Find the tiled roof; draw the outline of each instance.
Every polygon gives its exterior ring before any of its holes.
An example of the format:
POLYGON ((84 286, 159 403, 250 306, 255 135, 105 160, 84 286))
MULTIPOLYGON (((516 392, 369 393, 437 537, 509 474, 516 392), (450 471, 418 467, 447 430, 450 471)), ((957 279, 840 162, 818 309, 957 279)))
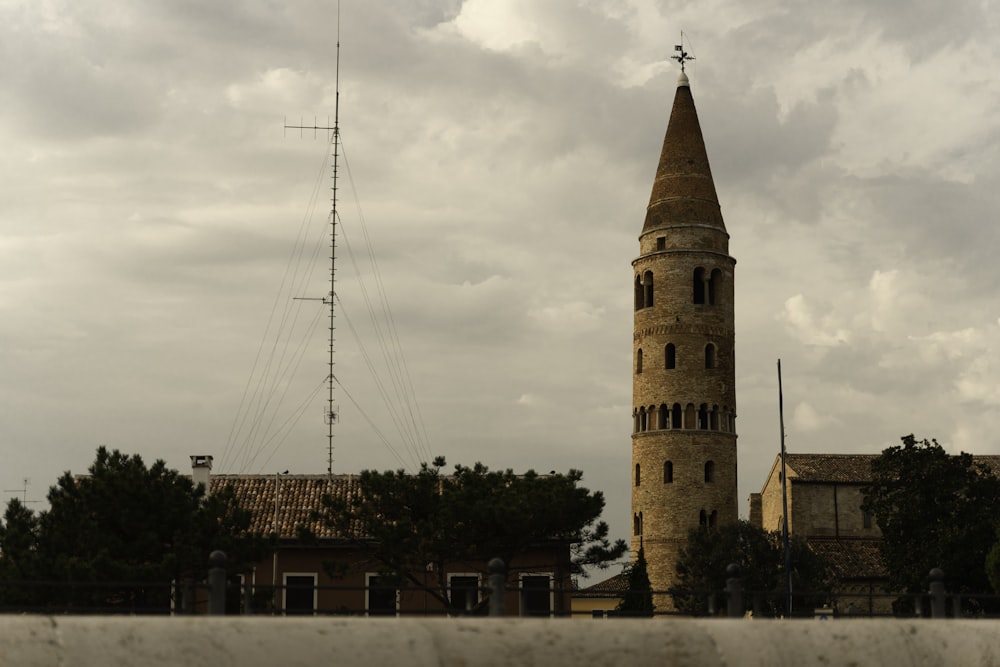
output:
POLYGON ((983 464, 989 467, 991 471, 994 475, 1000 475, 1000 455, 973 455, 973 461, 976 463, 983 464))
POLYGON ((276 503, 279 534, 282 539, 296 538, 298 526, 304 526, 320 539, 333 539, 345 537, 336 533, 328 526, 313 517, 313 512, 322 508, 322 497, 328 495, 347 499, 359 491, 358 475, 297 475, 230 475, 211 475, 212 492, 217 492, 227 486, 232 486, 239 504, 251 512, 251 531, 267 535, 274 531, 276 503))
POLYGON ((628 575, 624 572, 579 590, 574 595, 574 597, 586 597, 601 598, 622 597, 628 590, 628 575))
POLYGON ((880 456, 873 454, 800 454, 786 453, 786 466, 791 470, 789 480, 811 482, 865 483, 871 482, 871 463, 880 456))
MULTIPOLYGON (((789 475, 789 481, 868 484, 871 480, 871 464, 882 455, 878 454, 800 454, 786 453, 786 465, 791 471, 789 475)), ((973 460, 977 463, 988 465, 994 474, 1000 474, 1000 455, 974 455, 973 460)), ((780 465, 780 458, 775 465, 780 465)))
POLYGON ((880 554, 879 545, 881 541, 876 539, 813 538, 808 540, 809 547, 828 562, 839 580, 874 579, 887 578, 887 573, 880 554))

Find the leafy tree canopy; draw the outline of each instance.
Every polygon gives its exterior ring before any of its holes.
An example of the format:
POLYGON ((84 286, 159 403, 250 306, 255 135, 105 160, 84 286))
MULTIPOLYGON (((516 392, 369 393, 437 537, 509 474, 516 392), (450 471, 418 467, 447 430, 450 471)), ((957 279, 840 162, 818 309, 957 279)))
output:
MULTIPOLYGON (((262 556, 262 540, 246 534, 250 515, 237 507, 231 489, 207 496, 204 488, 158 460, 148 469, 139 455, 127 455, 100 447, 87 475, 75 477, 66 472, 48 492, 49 509, 36 515, 14 499, 9 502, 0 533, 0 572, 9 578, 80 583, 89 582, 161 582, 204 579, 208 568, 208 554, 215 549, 223 549, 234 563, 247 562, 262 556)), ((136 602, 134 594, 103 587, 84 602, 89 605, 162 603, 162 594, 136 602)), ((36 588, 33 600, 39 604, 67 601, 65 588, 48 586, 36 588)))
POLYGON ((926 592, 928 572, 935 567, 943 568, 947 586, 955 592, 983 593, 990 590, 985 568, 986 555, 997 540, 996 522, 1000 512, 1000 481, 986 465, 975 462, 969 453, 950 455, 934 440, 917 440, 912 434, 902 438, 902 444, 885 449, 872 465, 872 482, 866 489, 862 508, 873 515, 882 533, 881 551, 893 589, 909 593, 926 592))
MULTIPOLYGON (((744 520, 717 527, 700 527, 691 530, 677 563, 678 584, 669 591, 677 609, 683 613, 694 615, 726 614, 727 602, 724 592, 729 564, 734 563, 739 567, 743 583, 745 608, 757 614, 779 615, 784 613, 786 584, 783 542, 780 531, 767 532, 744 520)), ((821 557, 810 550, 803 539, 790 540, 793 601, 793 610, 811 610, 826 603, 832 579, 829 566, 821 557)))
POLYGON ((440 473, 446 461, 440 456, 429 465, 425 463, 415 475, 400 471, 365 471, 360 474, 360 492, 352 498, 326 498, 323 519, 342 535, 356 537, 359 545, 389 574, 427 591, 445 605, 450 603, 444 565, 460 565, 467 571, 483 571, 490 558, 499 557, 508 565, 518 556, 539 545, 570 542, 572 559, 563 565, 573 572, 581 572, 584 566, 604 567, 628 550, 623 540, 610 543, 607 524, 598 520, 605 504, 603 494, 578 486, 583 474, 575 469, 565 474, 540 475, 532 471, 517 475, 510 470, 494 471, 479 463, 471 467, 456 465, 450 475, 440 473), (424 574, 432 569, 435 574, 430 585, 424 574))

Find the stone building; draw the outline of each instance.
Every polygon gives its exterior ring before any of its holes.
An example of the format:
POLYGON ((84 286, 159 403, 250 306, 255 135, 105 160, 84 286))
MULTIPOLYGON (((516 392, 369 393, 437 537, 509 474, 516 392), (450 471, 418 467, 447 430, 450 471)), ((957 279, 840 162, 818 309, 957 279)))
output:
MULTIPOLYGON (((871 480, 871 464, 879 455, 867 454, 797 454, 787 453, 786 457, 789 534, 804 538, 812 550, 823 557, 830 564, 837 582, 836 591, 841 602, 838 606, 840 613, 851 609, 860 614, 890 614, 892 597, 886 589, 887 575, 879 555, 880 531, 873 517, 862 511, 863 489, 871 480)), ((781 531, 783 514, 779 455, 776 459, 760 493, 750 494, 749 519, 751 523, 768 531, 781 531)))
MULTIPOLYGON (((861 511, 864 489, 872 480, 872 463, 881 455, 873 454, 800 454, 786 453, 788 523, 790 535, 804 538, 812 550, 825 558, 832 568, 835 578, 839 612, 874 615, 891 613, 891 605, 896 596, 887 589, 888 577, 878 549, 882 536, 875 518, 861 511)), ((776 459, 760 493, 751 494, 749 500, 749 521, 755 525, 769 531, 781 530, 783 513, 779 454, 776 459)), ((973 460, 987 465, 994 470, 1000 470, 1000 456, 976 455, 973 460)))
MULTIPOLYGON (((675 583, 675 562, 691 528, 733 522, 738 518, 734 329, 734 259, 729 253, 727 235, 688 78, 681 72, 641 234, 639 256, 634 262, 633 424, 631 473, 633 526, 632 553, 644 546, 653 591, 665 591, 675 583)), ((668 596, 658 595, 655 603, 660 611, 673 608, 668 596)))

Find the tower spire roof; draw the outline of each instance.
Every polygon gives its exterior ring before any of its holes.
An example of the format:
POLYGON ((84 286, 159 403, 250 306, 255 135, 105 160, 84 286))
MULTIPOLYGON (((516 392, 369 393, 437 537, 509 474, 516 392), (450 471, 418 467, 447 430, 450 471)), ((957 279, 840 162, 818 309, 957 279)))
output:
POLYGON ((649 202, 643 232, 675 226, 695 224, 715 227, 726 232, 710 168, 706 149, 687 75, 682 71, 678 79, 677 88, 649 202))

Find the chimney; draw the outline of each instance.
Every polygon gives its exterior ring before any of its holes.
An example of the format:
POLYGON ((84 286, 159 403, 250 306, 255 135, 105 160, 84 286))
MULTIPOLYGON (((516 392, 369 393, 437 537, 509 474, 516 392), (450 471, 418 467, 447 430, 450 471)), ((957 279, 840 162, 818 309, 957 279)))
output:
POLYGON ((192 475, 192 480, 196 486, 200 484, 205 487, 206 496, 210 494, 210 475, 213 459, 212 455, 191 455, 192 475))

